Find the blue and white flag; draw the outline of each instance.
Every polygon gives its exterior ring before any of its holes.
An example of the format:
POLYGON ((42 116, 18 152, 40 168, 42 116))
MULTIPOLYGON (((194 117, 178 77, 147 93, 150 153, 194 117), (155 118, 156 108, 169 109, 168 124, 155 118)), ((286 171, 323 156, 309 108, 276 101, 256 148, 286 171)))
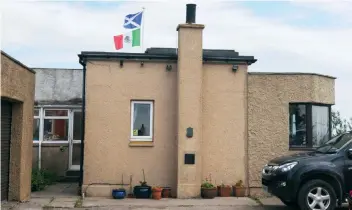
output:
POLYGON ((124 22, 124 28, 131 29, 141 28, 142 19, 143 11, 133 14, 130 14, 126 15, 124 22))

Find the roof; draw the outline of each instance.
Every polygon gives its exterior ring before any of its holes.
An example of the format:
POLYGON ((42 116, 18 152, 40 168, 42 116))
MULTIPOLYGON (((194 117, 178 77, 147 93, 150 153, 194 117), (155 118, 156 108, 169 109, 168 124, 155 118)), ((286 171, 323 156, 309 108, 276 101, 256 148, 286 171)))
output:
POLYGON ((37 67, 39 68, 33 67, 35 68, 31 68, 35 71, 38 70, 50 70, 48 71, 53 70, 71 70, 69 71, 83 70, 83 69, 68 68, 45 68, 37 67))
POLYGON ((332 76, 321 74, 316 73, 302 72, 248 72, 248 74, 253 75, 280 75, 284 76, 301 75, 310 75, 326 77, 331 79, 335 79, 337 78, 332 76))
POLYGON ((15 63, 26 69, 32 73, 34 73, 35 75, 36 72, 19 61, 6 53, 5 52, 1 50, 1 54, 5 56, 11 60, 15 63))
MULTIPOLYGON (((89 60, 109 60, 113 59, 126 60, 124 59, 133 60, 158 60, 165 61, 163 60, 173 61, 177 61, 178 58, 177 53, 177 48, 149 48, 143 53, 139 53, 107 52, 83 51, 78 55, 80 59, 80 63, 82 64, 89 60)), ((240 56, 239 53, 233 50, 203 49, 203 62, 222 62, 234 64, 245 64, 249 65, 258 61, 252 56, 240 56)))

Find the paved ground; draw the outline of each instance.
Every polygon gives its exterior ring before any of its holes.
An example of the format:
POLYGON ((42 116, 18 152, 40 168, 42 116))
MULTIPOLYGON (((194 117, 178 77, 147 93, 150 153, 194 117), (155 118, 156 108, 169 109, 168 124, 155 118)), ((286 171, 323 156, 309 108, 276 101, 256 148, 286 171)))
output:
MULTIPOLYGON (((48 187, 44 191, 32 193, 32 197, 30 201, 25 203, 7 202, 1 202, 1 209, 11 210, 38 209, 74 209, 78 210, 87 209, 93 209, 106 210, 110 209, 133 210, 159 210, 163 209, 174 210, 290 210, 290 208, 286 207, 277 199, 273 197, 269 198, 264 198, 257 201, 251 198, 219 197, 212 199, 162 199, 157 201, 150 199, 128 199, 118 200, 103 198, 86 198, 82 200, 77 194, 77 185, 73 184, 59 184, 48 187)), ((347 208, 343 208, 342 210, 347 210, 347 208)))

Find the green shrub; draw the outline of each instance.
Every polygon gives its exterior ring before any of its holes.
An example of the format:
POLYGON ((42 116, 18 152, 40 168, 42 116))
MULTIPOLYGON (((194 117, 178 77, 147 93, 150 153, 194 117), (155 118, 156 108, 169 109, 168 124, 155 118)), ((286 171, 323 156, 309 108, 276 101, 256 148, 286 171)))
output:
POLYGON ((57 175, 54 173, 44 169, 33 168, 35 169, 32 169, 31 186, 31 190, 34 191, 38 191, 42 190, 47 186, 52 184, 57 181, 57 175))

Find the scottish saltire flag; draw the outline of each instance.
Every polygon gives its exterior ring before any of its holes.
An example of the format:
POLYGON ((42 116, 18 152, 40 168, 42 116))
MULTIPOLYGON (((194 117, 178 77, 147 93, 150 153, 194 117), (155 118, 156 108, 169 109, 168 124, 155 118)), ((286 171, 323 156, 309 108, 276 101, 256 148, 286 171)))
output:
POLYGON ((142 10, 141 12, 140 12, 133 14, 129 14, 125 16, 124 24, 124 28, 130 29, 134 29, 139 28, 141 27, 143 12, 142 10))

